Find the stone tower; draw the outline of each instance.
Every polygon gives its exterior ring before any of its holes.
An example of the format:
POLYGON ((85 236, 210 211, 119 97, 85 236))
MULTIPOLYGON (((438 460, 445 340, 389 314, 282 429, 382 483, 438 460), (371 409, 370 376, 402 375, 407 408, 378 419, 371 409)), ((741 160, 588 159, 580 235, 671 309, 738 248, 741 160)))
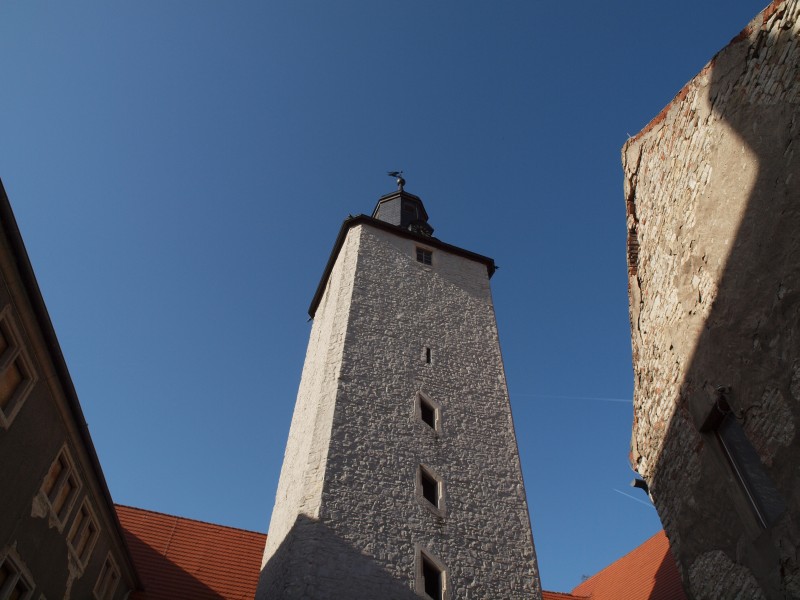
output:
POLYGON ((308 313, 314 319, 266 545, 258 594, 259 599, 387 598, 484 599, 540 598, 540 586, 527 505, 488 280, 495 271, 494 260, 434 239, 421 199, 403 190, 404 180, 398 179, 398 191, 380 198, 372 216, 350 217, 343 224, 308 313))

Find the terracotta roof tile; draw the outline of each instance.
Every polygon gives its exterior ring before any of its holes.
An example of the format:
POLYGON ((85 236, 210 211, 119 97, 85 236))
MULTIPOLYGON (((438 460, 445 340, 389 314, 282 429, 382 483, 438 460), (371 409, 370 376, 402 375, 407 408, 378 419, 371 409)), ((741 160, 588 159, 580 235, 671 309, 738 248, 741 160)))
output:
POLYGON ((542 600, 588 600, 588 597, 582 596, 576 596, 571 594, 542 590, 542 600))
MULTIPOLYGON (((251 600, 255 595, 266 534, 238 529, 141 509, 117 505, 117 512, 137 570, 146 590, 131 595, 131 600, 178 600, 188 598, 195 600, 251 600)), ((543 591, 543 600, 686 600, 679 575, 663 530, 568 593, 543 591)))
POLYGON ((661 531, 632 551, 607 567, 572 590, 572 594, 587 597, 593 600, 686 600, 680 576, 665 533, 661 531))
POLYGON ((141 509, 117 505, 117 512, 136 567, 146 591, 132 595, 132 600, 176 600, 188 598, 195 600, 252 600, 255 594, 266 536, 265 534, 218 525, 141 509))

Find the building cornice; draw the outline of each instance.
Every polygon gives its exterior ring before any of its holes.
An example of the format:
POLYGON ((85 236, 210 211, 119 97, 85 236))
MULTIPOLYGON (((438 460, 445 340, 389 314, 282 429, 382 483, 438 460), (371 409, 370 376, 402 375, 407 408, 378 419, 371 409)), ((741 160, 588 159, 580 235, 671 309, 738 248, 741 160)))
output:
POLYGON ((124 557, 134 580, 134 588, 142 589, 141 581, 132 560, 130 551, 109 490, 73 383, 32 266, 2 181, 0 179, 0 226, 10 246, 13 261, 16 267, 40 331, 46 345, 62 389, 93 471, 107 508, 106 512, 114 527, 119 542, 125 553, 124 557))

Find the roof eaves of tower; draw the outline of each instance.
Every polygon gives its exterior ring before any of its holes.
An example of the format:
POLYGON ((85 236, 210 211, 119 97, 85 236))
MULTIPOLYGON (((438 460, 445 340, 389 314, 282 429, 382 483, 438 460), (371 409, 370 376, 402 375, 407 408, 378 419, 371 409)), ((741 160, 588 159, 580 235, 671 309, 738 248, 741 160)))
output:
POLYGON ((102 495, 107 505, 109 517, 114 525, 119 540, 134 579, 135 588, 139 589, 143 586, 136 569, 103 472, 78 397, 40 289, 15 217, 1 179, 0 181, 0 224, 9 242, 12 258, 19 272, 23 286, 44 339, 79 434, 89 459, 102 495))
POLYGON ((363 214, 347 218, 343 223, 335 242, 330 256, 311 303, 308 312, 309 316, 313 319, 338 256, 346 238, 348 232, 353 226, 365 224, 423 244, 485 265, 490 279, 496 270, 494 259, 445 243, 435 238, 421 235, 363 214))

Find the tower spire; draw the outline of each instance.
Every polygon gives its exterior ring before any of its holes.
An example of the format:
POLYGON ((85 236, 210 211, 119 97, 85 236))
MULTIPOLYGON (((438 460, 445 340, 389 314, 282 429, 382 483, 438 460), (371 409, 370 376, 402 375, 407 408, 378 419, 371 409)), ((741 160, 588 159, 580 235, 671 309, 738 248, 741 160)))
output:
POLYGON ((371 217, 428 237, 432 237, 433 228, 428 222, 428 216, 421 199, 417 196, 404 191, 405 180, 402 176, 403 171, 389 171, 388 175, 397 179, 398 190, 380 197, 371 217))

